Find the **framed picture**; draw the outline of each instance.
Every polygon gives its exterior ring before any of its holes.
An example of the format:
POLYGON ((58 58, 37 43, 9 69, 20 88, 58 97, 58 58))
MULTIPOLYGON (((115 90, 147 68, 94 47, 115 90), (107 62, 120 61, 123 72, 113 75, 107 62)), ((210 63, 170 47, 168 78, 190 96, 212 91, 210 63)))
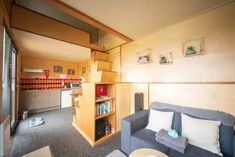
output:
POLYGON ((145 55, 143 56, 139 56, 137 63, 140 64, 145 64, 149 63, 149 55, 145 55))
POLYGON ((57 73, 62 73, 63 69, 63 67, 61 66, 54 66, 54 72, 57 73))
POLYGON ((75 74, 75 70, 73 69, 68 69, 67 74, 70 75, 74 75, 75 74))
POLYGON ((203 38, 200 38, 196 39, 190 40, 183 42, 183 55, 186 56, 191 56, 203 54, 204 51, 204 47, 203 38))
POLYGON ((142 64, 147 64, 151 61, 150 60, 151 49, 147 49, 145 50, 139 51, 138 53, 137 60, 137 64, 141 65, 142 64))
POLYGON ((173 62, 172 52, 168 52, 170 53, 160 54, 159 57, 159 64, 163 65, 164 64, 172 64, 173 62))

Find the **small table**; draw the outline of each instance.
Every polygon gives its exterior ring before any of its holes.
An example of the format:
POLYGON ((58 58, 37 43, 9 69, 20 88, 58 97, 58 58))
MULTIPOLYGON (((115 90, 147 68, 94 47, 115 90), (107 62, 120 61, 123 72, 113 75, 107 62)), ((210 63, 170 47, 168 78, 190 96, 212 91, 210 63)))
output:
POLYGON ((130 157, 167 157, 169 156, 157 150, 145 148, 141 148, 143 149, 138 149, 132 152, 129 156, 130 157))

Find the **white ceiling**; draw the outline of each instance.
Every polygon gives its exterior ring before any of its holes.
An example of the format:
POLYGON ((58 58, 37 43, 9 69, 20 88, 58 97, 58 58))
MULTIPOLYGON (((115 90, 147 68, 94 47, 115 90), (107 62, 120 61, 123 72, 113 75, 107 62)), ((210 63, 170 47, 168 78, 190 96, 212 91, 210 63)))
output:
POLYGON ((232 0, 60 0, 65 3, 75 8, 99 21, 112 28, 134 39, 142 37, 150 33, 163 28, 179 22, 189 18, 195 15, 208 10, 216 7, 228 2, 232 0))
POLYGON ((17 29, 13 29, 14 36, 15 36, 17 41, 19 44, 22 55, 27 56, 32 56, 42 58, 52 59, 57 60, 73 62, 78 62, 82 60, 89 59, 91 50, 88 48, 83 47, 65 42, 53 39, 38 35, 18 30, 17 29))

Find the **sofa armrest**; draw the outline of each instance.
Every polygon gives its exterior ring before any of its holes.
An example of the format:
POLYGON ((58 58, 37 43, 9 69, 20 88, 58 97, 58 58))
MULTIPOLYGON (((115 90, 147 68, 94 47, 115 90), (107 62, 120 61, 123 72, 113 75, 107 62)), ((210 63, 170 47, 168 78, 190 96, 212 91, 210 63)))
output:
POLYGON ((233 157, 235 157, 235 132, 234 130, 233 139, 233 157))
POLYGON ((138 130, 145 127, 148 123, 148 110, 144 110, 134 114, 122 119, 121 126, 121 147, 122 151, 126 153, 126 154, 130 154, 131 152, 131 147, 130 138, 133 133, 138 130))

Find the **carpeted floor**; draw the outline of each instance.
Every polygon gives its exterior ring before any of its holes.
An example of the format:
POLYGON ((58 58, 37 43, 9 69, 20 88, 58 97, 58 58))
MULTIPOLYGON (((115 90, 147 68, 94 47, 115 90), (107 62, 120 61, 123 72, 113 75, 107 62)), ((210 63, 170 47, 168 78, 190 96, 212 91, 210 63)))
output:
POLYGON ((18 157, 47 145, 51 146, 54 157, 103 157, 111 152, 116 149, 120 149, 120 136, 117 136, 95 147, 91 147, 87 141, 73 128, 72 124, 72 116, 69 108, 63 109, 45 112, 36 114, 32 116, 28 119, 20 122, 19 126, 16 131, 15 135, 13 137, 13 142, 12 147, 10 153, 10 157, 18 157), (45 120, 45 124, 35 127, 29 127, 29 120, 35 117, 41 117, 45 120))

